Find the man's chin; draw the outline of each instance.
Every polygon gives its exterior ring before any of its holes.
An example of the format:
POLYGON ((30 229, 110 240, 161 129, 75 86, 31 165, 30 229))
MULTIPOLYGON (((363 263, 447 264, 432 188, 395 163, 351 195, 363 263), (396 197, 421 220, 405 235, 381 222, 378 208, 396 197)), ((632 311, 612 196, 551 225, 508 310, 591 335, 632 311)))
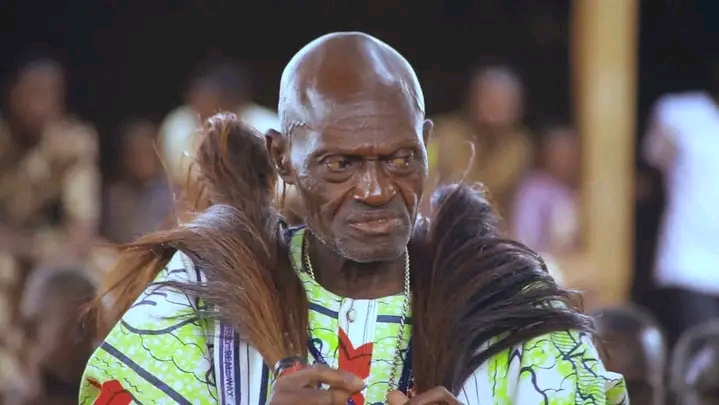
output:
POLYGON ((389 237, 383 238, 374 238, 371 240, 346 240, 342 243, 338 243, 337 247, 340 254, 347 259, 359 263, 367 263, 389 261, 395 260, 405 252, 406 246, 405 238, 389 237))

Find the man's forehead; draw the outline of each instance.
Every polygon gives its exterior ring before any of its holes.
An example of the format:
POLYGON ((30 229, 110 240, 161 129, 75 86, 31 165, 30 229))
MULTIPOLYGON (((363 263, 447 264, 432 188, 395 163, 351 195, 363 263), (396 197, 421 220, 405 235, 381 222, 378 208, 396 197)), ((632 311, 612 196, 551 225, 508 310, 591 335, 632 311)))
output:
POLYGON ((425 117, 413 106, 413 102, 397 89, 386 89, 377 88, 342 99, 337 99, 315 91, 308 91, 305 103, 297 103, 296 107, 288 108, 285 112, 285 117, 288 133, 297 128, 309 129, 317 131, 323 131, 333 128, 365 128, 374 126, 385 127, 401 127, 411 130, 417 130, 425 117))
POLYGON ((392 154, 401 149, 415 149, 423 147, 423 140, 420 131, 409 126, 399 125, 390 125, 372 124, 365 126, 325 126, 321 128, 314 128, 303 125, 295 129, 291 134, 293 145, 299 148, 293 148, 293 159, 300 159, 300 155, 305 156, 315 156, 327 154, 337 154, 375 156, 392 154), (295 156, 294 153, 301 153, 295 156))

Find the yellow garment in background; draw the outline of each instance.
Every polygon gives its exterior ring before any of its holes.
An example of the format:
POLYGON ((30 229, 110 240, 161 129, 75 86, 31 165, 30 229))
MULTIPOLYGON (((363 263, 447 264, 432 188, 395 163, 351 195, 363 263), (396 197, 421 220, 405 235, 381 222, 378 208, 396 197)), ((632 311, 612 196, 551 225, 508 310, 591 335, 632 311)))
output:
POLYGON ((532 147, 527 131, 521 128, 500 136, 496 144, 491 147, 472 131, 470 124, 458 115, 452 114, 438 117, 434 122, 435 128, 428 144, 428 156, 430 167, 430 173, 427 191, 432 190, 438 184, 445 184, 459 181, 466 172, 466 182, 482 182, 489 191, 492 199, 498 207, 501 214, 508 215, 514 191, 519 181, 529 167, 532 161, 532 147), (474 161, 470 163, 472 152, 470 144, 474 145, 474 161))

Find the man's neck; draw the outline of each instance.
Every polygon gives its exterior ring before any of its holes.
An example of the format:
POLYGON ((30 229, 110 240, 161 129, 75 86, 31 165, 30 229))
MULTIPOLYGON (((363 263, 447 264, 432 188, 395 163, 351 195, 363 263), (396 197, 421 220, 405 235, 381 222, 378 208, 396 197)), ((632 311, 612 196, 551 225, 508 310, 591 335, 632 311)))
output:
POLYGON ((332 250, 308 232, 307 236, 310 240, 310 257, 316 281, 326 289, 339 296, 356 299, 374 299, 397 294, 402 292, 404 288, 404 274, 405 260, 403 256, 391 261, 385 262, 359 263, 348 260, 332 250))

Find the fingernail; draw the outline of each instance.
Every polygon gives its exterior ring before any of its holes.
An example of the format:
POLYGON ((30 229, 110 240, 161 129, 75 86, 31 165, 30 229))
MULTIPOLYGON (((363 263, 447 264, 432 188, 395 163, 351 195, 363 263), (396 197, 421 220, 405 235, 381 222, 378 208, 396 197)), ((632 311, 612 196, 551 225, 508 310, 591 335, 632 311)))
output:
POLYGON ((347 382, 353 385, 364 385, 364 381, 358 377, 354 375, 351 375, 347 377, 347 382))

